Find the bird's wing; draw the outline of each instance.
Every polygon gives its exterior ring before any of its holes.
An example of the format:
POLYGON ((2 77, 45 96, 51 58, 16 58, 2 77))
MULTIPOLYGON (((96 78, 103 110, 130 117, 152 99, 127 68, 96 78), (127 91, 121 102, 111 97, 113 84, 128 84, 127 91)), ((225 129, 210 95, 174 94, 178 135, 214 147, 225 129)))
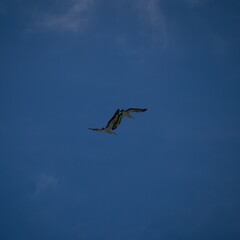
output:
POLYGON ((123 117, 123 114, 121 113, 117 115, 119 116, 117 117, 115 122, 114 123, 112 127, 112 130, 115 130, 120 124, 123 117))
POLYGON ((143 112, 147 111, 147 108, 130 108, 124 111, 128 112, 143 112))
POLYGON ((119 109, 117 109, 112 118, 111 118, 107 124, 106 128, 110 128, 108 127, 112 128, 112 127, 117 120, 119 115, 119 109))
POLYGON ((98 132, 102 130, 103 129, 95 128, 89 128, 89 130, 98 131, 98 132))

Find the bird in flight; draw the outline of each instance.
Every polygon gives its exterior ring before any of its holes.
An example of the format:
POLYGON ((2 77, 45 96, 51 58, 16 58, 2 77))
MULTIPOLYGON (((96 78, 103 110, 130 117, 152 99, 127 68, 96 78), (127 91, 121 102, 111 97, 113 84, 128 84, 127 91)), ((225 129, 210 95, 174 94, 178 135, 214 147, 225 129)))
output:
POLYGON ((122 110, 117 109, 117 110, 107 124, 107 126, 103 128, 88 128, 91 130, 99 132, 103 132, 111 134, 117 134, 112 130, 114 130, 119 126, 121 122, 123 117, 132 118, 133 118, 130 114, 130 113, 135 112, 144 112, 148 109, 144 108, 142 109, 140 108, 130 108, 126 110, 122 109, 122 110))
POLYGON ((120 114, 118 115, 120 115, 117 120, 114 124, 112 130, 113 128, 113 130, 117 128, 121 122, 124 116, 125 117, 134 119, 134 117, 130 115, 130 113, 135 112, 143 112, 147 111, 147 108, 142 108, 144 109, 138 108, 129 108, 126 110, 122 109, 121 111, 120 109, 120 114))
POLYGON ((115 135, 117 134, 113 131, 111 131, 117 128, 117 127, 113 129, 113 126, 120 116, 120 111, 118 108, 117 110, 107 124, 106 127, 100 128, 88 128, 91 130, 99 132, 103 132, 111 134, 115 134, 115 135))

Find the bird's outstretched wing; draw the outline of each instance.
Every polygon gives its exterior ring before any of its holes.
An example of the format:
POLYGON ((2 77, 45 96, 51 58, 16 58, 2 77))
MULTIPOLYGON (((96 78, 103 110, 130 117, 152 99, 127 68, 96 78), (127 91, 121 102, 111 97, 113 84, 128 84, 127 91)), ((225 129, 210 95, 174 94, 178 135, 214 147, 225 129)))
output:
POLYGON ((89 128, 89 130, 100 132, 104 131, 102 132, 117 134, 112 131, 113 126, 118 119, 119 118, 119 114, 120 110, 118 108, 112 117, 108 122, 106 127, 102 128, 89 128))
POLYGON ((121 114, 120 112, 117 117, 115 122, 114 123, 112 127, 112 130, 115 130, 120 124, 122 120, 123 116, 122 112, 121 114))
POLYGON ((103 129, 95 128, 89 128, 89 130, 91 130, 99 132, 103 129))
POLYGON ((120 110, 118 109, 117 109, 113 116, 109 121, 107 124, 106 128, 111 128, 112 130, 112 127, 114 124, 118 119, 120 110))
POLYGON ((143 112, 147 111, 147 108, 130 108, 124 111, 128 112, 143 112))

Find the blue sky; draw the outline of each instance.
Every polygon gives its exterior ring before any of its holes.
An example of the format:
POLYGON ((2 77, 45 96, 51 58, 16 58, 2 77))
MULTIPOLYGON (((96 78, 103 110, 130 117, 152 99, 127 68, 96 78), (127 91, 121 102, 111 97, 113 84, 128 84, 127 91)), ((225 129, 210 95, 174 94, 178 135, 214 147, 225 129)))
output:
POLYGON ((154 240, 197 239, 201 240, 224 239, 240 239, 240 128, 239 95, 240 55, 239 41, 240 1, 206 0, 120 0, 66 0, 52 1, 3 0, 0 4, 0 167, 0 238, 7 240, 69 239, 74 240, 96 240, 145 239, 154 240), (148 108, 148 112, 135 114, 135 119, 124 119, 117 130, 117 136, 89 131, 89 127, 97 128, 105 125, 116 109, 130 107, 148 108))

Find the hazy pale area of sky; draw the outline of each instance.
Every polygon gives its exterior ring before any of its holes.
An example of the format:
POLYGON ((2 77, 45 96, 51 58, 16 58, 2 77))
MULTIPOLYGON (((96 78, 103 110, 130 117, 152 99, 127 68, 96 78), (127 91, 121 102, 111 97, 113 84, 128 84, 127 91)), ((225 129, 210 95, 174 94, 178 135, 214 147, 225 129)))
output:
POLYGON ((0 229, 0 239, 9 240, 123 240, 236 240, 240 239, 240 67, 240 1, 236 0, 64 0, 33 1, 27 0, 1 0, 0 5, 0 229), (116 110, 130 107, 148 108, 147 112, 134 114, 134 119, 125 118, 116 130, 117 136, 89 131, 88 127, 103 128, 116 110))

